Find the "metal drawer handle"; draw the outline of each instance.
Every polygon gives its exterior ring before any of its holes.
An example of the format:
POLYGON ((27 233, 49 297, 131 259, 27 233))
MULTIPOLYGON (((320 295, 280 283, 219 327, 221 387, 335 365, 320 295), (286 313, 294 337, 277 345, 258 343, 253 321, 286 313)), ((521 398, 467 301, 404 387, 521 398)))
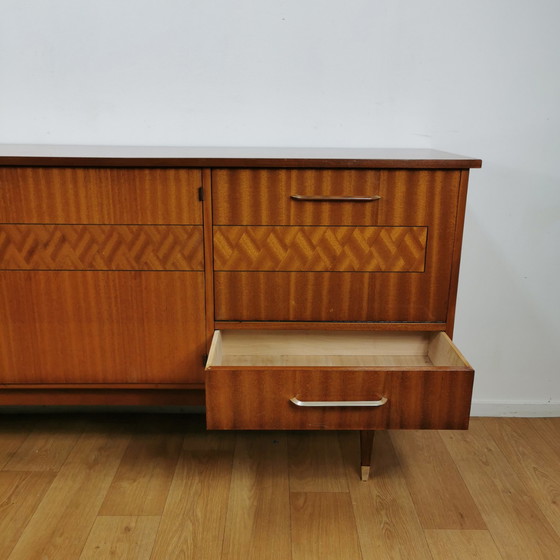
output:
POLYGON ((375 201, 381 199, 381 196, 377 195, 371 196, 339 196, 317 195, 291 195, 291 199, 298 201, 325 202, 370 202, 375 201))
POLYGON ((297 406, 304 407, 378 407, 387 403, 388 399, 383 396, 380 400, 372 401, 302 401, 295 397, 291 397, 290 401, 297 406))

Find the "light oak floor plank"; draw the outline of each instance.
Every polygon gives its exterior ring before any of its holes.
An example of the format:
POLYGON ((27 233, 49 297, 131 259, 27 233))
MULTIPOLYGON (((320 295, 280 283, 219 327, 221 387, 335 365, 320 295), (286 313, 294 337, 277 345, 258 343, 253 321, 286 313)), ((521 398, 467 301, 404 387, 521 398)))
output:
POLYGON ((463 480, 439 433, 434 431, 392 431, 391 438, 421 523, 424 529, 468 529, 485 530, 486 526, 477 506, 463 480))
POLYGON ((530 494, 496 444, 486 430, 482 419, 472 419, 468 432, 442 432, 442 437, 477 503, 499 551, 504 560, 558 560, 560 548, 560 538, 554 531, 530 494))
POLYGON ((113 429, 110 425, 99 426, 97 421, 92 421, 73 448, 70 454, 53 481, 9 557, 9 560, 42 560, 46 559, 67 560, 74 560, 79 557, 109 486, 115 474, 130 437, 121 433, 118 427, 113 429))
POLYGON ((83 423, 81 417, 74 417, 70 418, 58 415, 53 417, 44 417, 29 434, 18 450, 17 455, 12 457, 4 466, 4 470, 13 471, 58 471, 77 442, 83 428, 83 423))
POLYGON ((290 510, 287 450, 287 436, 285 432, 248 432, 238 434, 235 452, 222 558, 226 560, 291 560, 290 510))
POLYGON ((139 422, 135 427, 133 435, 102 505, 99 515, 106 516, 157 516, 162 514, 183 443, 184 436, 180 420, 168 416, 157 419, 149 417, 139 422))
POLYGON ((352 508, 351 499, 349 493, 321 492, 291 493, 291 508, 292 554, 293 560, 361 560, 362 556, 352 508))
POLYGON ((215 451, 200 451, 190 452, 184 451, 179 460, 162 518, 151 560, 179 560, 190 559, 211 560, 220 558, 223 543, 225 520, 229 496, 233 456, 231 452, 215 451))
POLYGON ((375 436, 371 479, 367 482, 362 482, 359 475, 359 440, 356 433, 340 432, 339 438, 343 452, 349 487, 362 553, 364 560, 388 559, 393 560, 432 560, 423 531, 389 436, 387 432, 377 432, 375 436))
POLYGON ((26 416, 7 414, 0 416, 0 471, 10 461, 19 450, 37 423, 37 416, 26 416))
POLYGON ((560 454, 560 417, 555 418, 539 418, 523 419, 537 431, 548 446, 558 454, 560 454))
POLYGON ((289 432, 288 439, 288 451, 290 474, 290 492, 348 492, 346 476, 336 432, 308 431, 304 432, 289 432))
POLYGON ((150 558, 160 521, 160 516, 141 516, 107 517, 99 516, 96 520, 79 560, 149 560, 150 558))
POLYGON ((532 497, 536 499, 541 509, 559 536, 560 534, 560 453, 551 448, 527 419, 521 418, 488 418, 483 421, 484 426, 532 497))
POLYGON ((27 524, 55 477, 55 473, 49 472, 0 472, 0 558, 7 558, 15 546, 27 524))
POLYGON ((489 531, 479 530, 425 530, 426 536, 432 554, 433 560, 503 560, 497 549, 489 531))

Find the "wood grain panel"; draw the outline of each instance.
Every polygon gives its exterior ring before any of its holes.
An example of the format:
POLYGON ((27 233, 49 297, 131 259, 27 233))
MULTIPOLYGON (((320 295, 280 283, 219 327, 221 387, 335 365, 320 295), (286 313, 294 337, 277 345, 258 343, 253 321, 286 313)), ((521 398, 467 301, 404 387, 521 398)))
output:
POLYGON ((312 227, 259 226, 216 226, 214 230, 214 270, 307 271, 424 272, 428 228, 420 227, 312 227))
POLYGON ((442 223, 449 222, 452 231, 455 217, 460 175, 460 171, 352 170, 330 170, 221 169, 213 170, 212 179, 213 205, 213 225, 384 225, 409 226, 435 225, 434 221, 443 219, 442 223), (320 196, 339 196, 382 197, 372 202, 310 202, 291 199, 291 195, 320 196))
POLYGON ((115 225, 45 224, 0 224, 0 269, 33 270, 202 270, 204 262, 202 247, 203 239, 202 226, 141 226, 135 225, 119 226, 115 225))
POLYGON ((219 271, 215 273, 215 312, 217 321, 329 321, 445 322, 447 317, 448 291, 448 271, 431 268, 427 266, 425 273, 300 272, 231 272, 219 271))
POLYGON ((406 371, 376 371, 365 368, 348 369, 342 368, 272 368, 260 367, 234 368, 219 367, 206 369, 207 425, 209 429, 378 429, 414 428, 435 429, 465 429, 468 425, 473 376, 472 370, 453 371, 425 368, 406 371), (323 407, 300 408, 289 401, 293 396, 303 401, 356 401, 389 399, 385 405, 373 408, 323 407))
POLYGON ((117 224, 202 224, 202 206, 198 198, 198 189, 201 185, 201 171, 197 169, 154 169, 64 168, 0 167, 0 223, 86 223, 117 224))
POLYGON ((203 359, 206 344, 204 321, 204 281, 202 272, 49 272, 12 271, 0 273, 0 282, 3 287, 0 297, 0 380, 5 383, 193 383, 203 381, 203 359))

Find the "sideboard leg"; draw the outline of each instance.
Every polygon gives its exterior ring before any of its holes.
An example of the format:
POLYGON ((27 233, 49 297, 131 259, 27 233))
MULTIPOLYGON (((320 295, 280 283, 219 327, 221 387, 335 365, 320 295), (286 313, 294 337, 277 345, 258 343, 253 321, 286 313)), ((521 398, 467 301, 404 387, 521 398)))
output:
POLYGON ((366 482, 369 478, 371 465, 373 443, 375 432, 374 430, 361 430, 360 434, 361 462, 361 480, 366 482))

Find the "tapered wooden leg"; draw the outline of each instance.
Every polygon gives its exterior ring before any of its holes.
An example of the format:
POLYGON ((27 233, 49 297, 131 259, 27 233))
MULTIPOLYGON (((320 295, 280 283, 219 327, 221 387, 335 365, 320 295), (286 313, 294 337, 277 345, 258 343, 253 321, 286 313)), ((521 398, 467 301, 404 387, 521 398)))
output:
POLYGON ((370 473, 372 455, 372 451, 375 432, 374 430, 362 430, 360 433, 361 464, 361 481, 368 481, 370 473))

